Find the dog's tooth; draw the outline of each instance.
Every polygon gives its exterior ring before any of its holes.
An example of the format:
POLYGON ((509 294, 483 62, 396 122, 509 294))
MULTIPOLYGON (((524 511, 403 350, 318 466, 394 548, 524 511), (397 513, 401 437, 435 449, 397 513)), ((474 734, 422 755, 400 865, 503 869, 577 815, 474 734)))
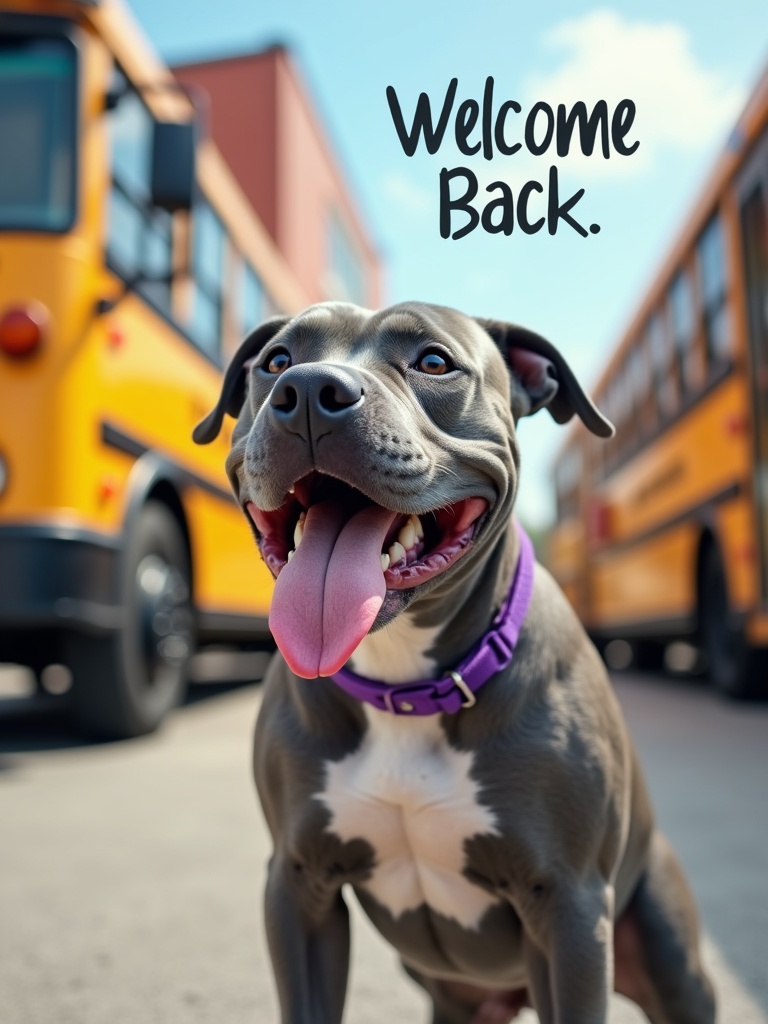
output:
POLYGON ((295 553, 295 549, 292 549, 288 551, 287 556, 287 560, 290 561, 290 560, 295 553))
POLYGON ((293 537, 295 545, 295 547, 298 547, 302 539, 303 535, 303 523, 300 519, 297 523, 295 528, 293 537))
POLYGON ((307 514, 307 510, 302 510, 299 515, 298 522, 302 524, 305 522, 307 514))
POLYGON ((405 551, 407 551, 415 545, 417 536, 411 520, 410 518, 405 525, 401 529, 398 535, 398 541, 402 546, 405 551))
POLYGON ((390 556, 386 553, 381 553, 381 561, 382 571, 386 572, 390 565, 390 556))
POLYGON ((409 518, 412 524, 415 532, 416 538, 423 541, 424 535, 424 531, 419 517, 414 514, 409 518))
POLYGON ((295 488, 293 485, 289 487, 288 492, 290 494, 295 494, 295 488))
POLYGON ((393 565, 405 558, 405 548, 397 541, 390 547, 389 552, 390 564, 393 565))

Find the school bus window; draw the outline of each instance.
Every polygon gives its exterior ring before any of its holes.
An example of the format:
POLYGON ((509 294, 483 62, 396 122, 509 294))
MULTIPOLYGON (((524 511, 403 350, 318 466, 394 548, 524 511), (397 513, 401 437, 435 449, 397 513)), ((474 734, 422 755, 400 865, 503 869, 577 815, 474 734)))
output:
POLYGON ((606 471, 615 454, 616 446, 616 434, 618 431, 618 426, 616 422, 616 416, 615 403, 613 400, 613 389, 612 382, 608 382, 598 402, 599 408, 603 410, 610 421, 616 429, 616 433, 605 441, 605 450, 603 462, 603 472, 606 471))
POLYGON ((607 441, 606 454, 606 463, 610 463, 615 456, 618 446, 618 428, 619 414, 617 406, 615 386, 610 382, 607 389, 605 400, 609 418, 614 425, 616 429, 614 436, 607 441))
POLYGON ((592 446, 590 462, 591 477, 596 482, 601 481, 605 476, 606 447, 604 439, 599 439, 604 443, 600 444, 594 443, 595 438, 592 438, 592 446))
POLYGON ((582 470, 582 462, 581 453, 577 448, 567 452, 563 457, 556 470, 557 512, 559 520, 575 517, 578 513, 578 487, 582 470))
POLYGON ((222 309, 223 269, 226 232, 220 220, 205 200, 200 200, 195 207, 193 219, 193 273, 195 285, 195 292, 192 316, 188 328, 194 342, 207 354, 218 361, 220 357, 220 344, 222 309))
POLYGON ((614 370, 609 386, 609 391, 610 399, 609 403, 612 410, 612 416, 618 428, 622 415, 620 399, 620 383, 618 370, 614 370))
POLYGON ((616 408, 619 425, 619 442, 622 455, 632 440, 632 424, 633 418, 631 385, 628 378, 626 362, 622 362, 615 381, 615 392, 616 408))
POLYGON ((171 312, 172 222, 169 213, 150 207, 150 153, 152 129, 151 115, 136 91, 132 90, 123 73, 116 69, 110 91, 121 98, 109 114, 109 131, 112 167, 112 180, 109 198, 107 252, 108 263, 126 280, 137 280, 137 289, 166 314, 171 312))
POLYGON ((117 183, 113 182, 109 197, 107 217, 108 222, 107 255, 108 261, 124 278, 133 278, 138 274, 141 264, 141 259, 143 228, 143 218, 139 210, 121 190, 117 183))
POLYGON ((628 382, 632 392, 632 403, 633 419, 636 436, 641 436, 645 431, 648 425, 647 408, 650 388, 650 384, 647 366, 647 356, 645 348, 645 339, 641 337, 633 345, 628 356, 627 367, 628 382))
POLYGON ((642 334, 635 343, 632 354, 633 367, 632 372, 635 382, 635 391, 636 413, 639 431, 644 435, 648 433, 653 425, 653 400, 651 384, 650 361, 648 354, 648 340, 646 335, 642 334))
POLYGON ((0 144, 2 148, 2 173, 0 177, 0 229, 60 232, 70 229, 75 217, 76 126, 77 122, 76 81, 76 49, 71 41, 63 37, 7 34, 0 41, 0 144))
POLYGON ((715 214, 702 233, 697 247, 699 280, 702 300, 702 311, 708 368, 728 360, 730 343, 730 329, 727 288, 727 275, 721 218, 715 214))
POLYGON ((689 392, 694 388, 696 381, 695 340, 692 291, 689 278, 684 271, 680 271, 674 279, 669 291, 669 305, 672 334, 672 342, 677 361, 681 392, 689 392))
POLYGON ((643 404, 641 415, 642 424, 644 432, 649 433, 657 426, 659 418, 658 405, 654 376, 652 342, 649 326, 647 324, 641 340, 642 364, 642 371, 645 383, 643 404))
POLYGON ((645 396, 643 368, 642 338, 635 338, 632 343, 627 358, 627 368, 628 378, 632 393, 634 411, 637 412, 640 408, 645 396))
POLYGON ((622 379, 625 408, 625 442, 628 448, 633 446, 638 437, 638 426, 637 413, 638 409, 637 390, 631 350, 622 366, 622 379))
POLYGON ((108 116, 109 135, 112 159, 112 175, 126 194, 138 205, 144 205, 148 202, 150 193, 150 155, 152 124, 151 115, 137 92, 133 90, 122 72, 115 70, 109 92, 119 98, 108 116))
POLYGON ((632 380, 629 373, 628 361, 626 359, 621 365, 618 378, 621 415, 621 444, 623 453, 633 444, 635 436, 635 424, 632 380))
POLYGON ((147 218, 144 239, 144 256, 143 263, 146 279, 142 286, 142 291, 163 311, 170 314, 171 310, 172 245, 172 218, 167 211, 156 209, 147 218))
POLYGON ((649 334, 655 389, 660 417, 668 417, 673 413, 676 403, 676 387, 672 348, 668 341, 666 327, 661 313, 655 313, 652 318, 649 325, 649 334))

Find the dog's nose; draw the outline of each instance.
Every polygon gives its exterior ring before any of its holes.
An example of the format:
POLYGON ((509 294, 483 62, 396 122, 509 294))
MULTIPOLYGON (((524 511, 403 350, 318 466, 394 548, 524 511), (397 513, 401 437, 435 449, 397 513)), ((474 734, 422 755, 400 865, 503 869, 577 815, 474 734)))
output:
POLYGON ((346 416, 362 404, 364 393, 362 380, 354 371, 334 365, 317 363, 313 364, 300 364, 285 371, 278 379, 273 388, 270 398, 270 408, 275 423, 285 432, 296 434, 306 441, 315 441, 338 428, 346 416))

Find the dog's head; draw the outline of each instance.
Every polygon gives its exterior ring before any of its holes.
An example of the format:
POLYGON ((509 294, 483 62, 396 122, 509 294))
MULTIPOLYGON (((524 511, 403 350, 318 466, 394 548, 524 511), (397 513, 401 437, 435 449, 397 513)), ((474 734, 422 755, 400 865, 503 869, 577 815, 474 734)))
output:
POLYGON ((227 370, 218 404, 193 434, 199 444, 216 438, 225 413, 238 418, 226 467, 236 497, 252 525, 262 556, 277 580, 270 619, 275 638, 293 672, 309 678, 333 673, 345 663, 368 631, 386 623, 419 596, 442 586, 492 548, 509 520, 517 488, 519 459, 514 422, 545 407, 560 424, 577 414, 592 432, 608 438, 614 429, 589 400, 558 350, 540 336, 511 324, 471 318, 449 308, 407 302, 376 312, 341 303, 324 303, 291 318, 278 316, 250 333, 227 370))

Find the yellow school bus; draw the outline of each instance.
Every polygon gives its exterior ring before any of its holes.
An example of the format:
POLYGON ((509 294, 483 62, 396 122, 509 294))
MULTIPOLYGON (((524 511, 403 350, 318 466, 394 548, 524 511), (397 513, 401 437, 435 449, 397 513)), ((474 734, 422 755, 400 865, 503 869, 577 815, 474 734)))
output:
POLYGON ((764 691, 768 675, 764 654, 768 645, 768 70, 757 86, 695 206, 595 388, 596 401, 617 426, 616 438, 606 443, 577 428, 570 431, 554 466, 558 514, 550 545, 551 567, 591 633, 600 641, 620 638, 632 644, 638 664, 659 665, 667 641, 683 639, 704 652, 715 687, 727 694, 744 697, 764 691))
POLYGON ((126 737, 154 729, 182 695, 189 658, 200 642, 264 639, 272 579, 256 557, 246 521, 234 503, 223 470, 231 426, 208 448, 192 444, 191 429, 216 403, 223 362, 242 336, 271 311, 293 312, 307 302, 213 144, 205 139, 195 97, 182 93, 118 0, 0 2, 0 660, 25 664, 39 674, 53 663, 70 667, 74 683, 70 699, 78 725, 92 732, 126 737))

